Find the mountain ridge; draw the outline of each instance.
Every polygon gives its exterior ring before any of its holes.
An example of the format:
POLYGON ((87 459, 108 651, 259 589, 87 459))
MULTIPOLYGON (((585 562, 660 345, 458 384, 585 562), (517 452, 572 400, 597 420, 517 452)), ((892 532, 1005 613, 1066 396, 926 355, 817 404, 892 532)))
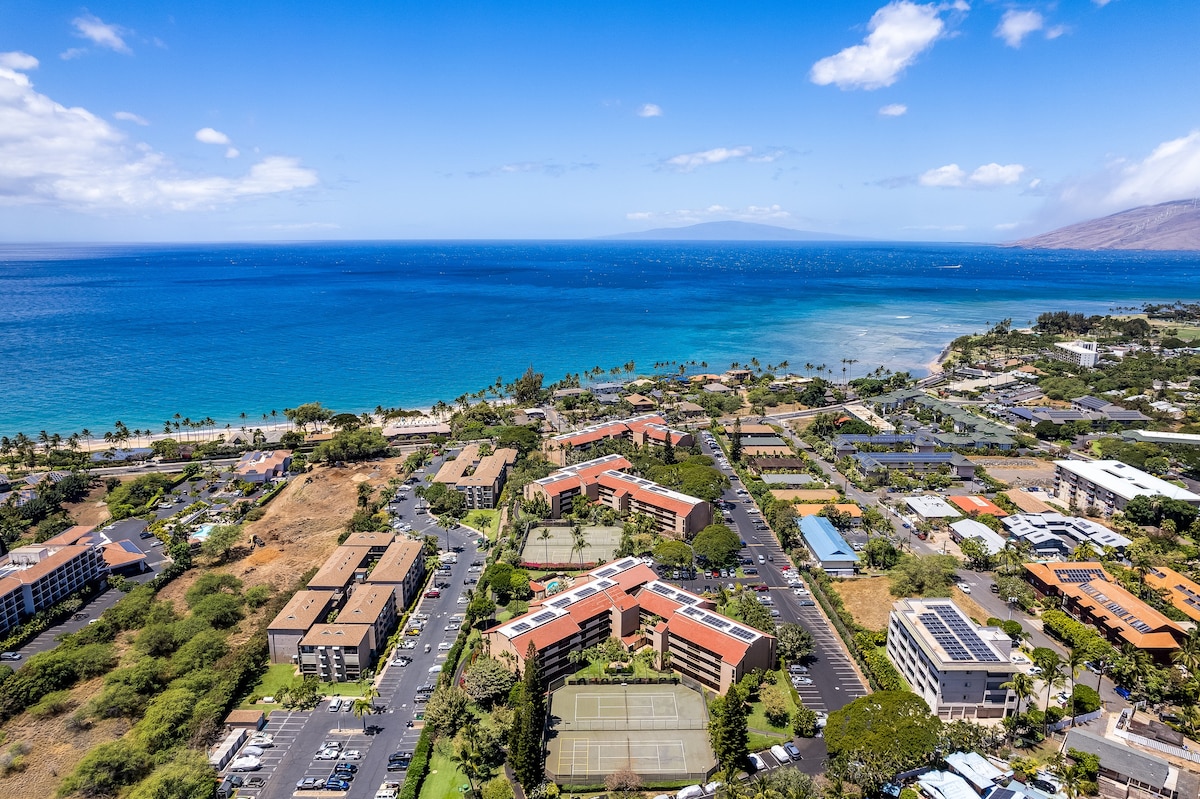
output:
POLYGON ((602 240, 651 241, 851 241, 865 240, 856 237, 787 228, 779 226, 739 221, 713 221, 678 227, 667 227, 635 232, 606 235, 597 237, 602 240))
POLYGON ((1200 250, 1200 199, 1189 199, 1138 207, 1102 217, 1070 225, 1039 235, 1007 243, 1003 246, 1026 249, 1127 250, 1186 251, 1200 250))

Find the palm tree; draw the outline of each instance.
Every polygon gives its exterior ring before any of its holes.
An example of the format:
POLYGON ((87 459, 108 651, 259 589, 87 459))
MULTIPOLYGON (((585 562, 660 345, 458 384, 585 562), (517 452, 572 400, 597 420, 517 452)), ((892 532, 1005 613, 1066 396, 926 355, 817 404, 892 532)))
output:
POLYGON ((1013 691, 1018 700, 1016 715, 1021 715, 1022 704, 1035 696, 1036 689, 1034 680, 1029 674, 1019 671, 1014 673, 1010 681, 1002 684, 1001 688, 1013 691))
POLYGON ((746 795, 747 799, 782 799, 781 795, 775 788, 772 781, 766 774, 760 774, 753 779, 749 787, 749 791, 746 795))
MULTIPOLYGON (((1041 670, 1039 677, 1046 685, 1046 709, 1049 709, 1051 693, 1055 687, 1061 687, 1065 680, 1063 672, 1064 662, 1059 653, 1046 649, 1039 657, 1035 659, 1035 663, 1041 670)), ((1048 732, 1048 725, 1043 730, 1043 736, 1048 732)))
POLYGON ((459 766, 467 780, 473 795, 475 791, 475 784, 485 776, 486 769, 478 735, 478 724, 468 723, 464 728, 461 742, 455 747, 450 759, 459 766))
POLYGON ((1182 666, 1196 679, 1200 674, 1200 628, 1194 628, 1184 639, 1172 656, 1175 663, 1182 666))
POLYGON ((580 568, 584 569, 583 560, 583 552, 589 545, 586 539, 581 525, 576 524, 571 527, 572 542, 573 541, 571 552, 573 556, 574 552, 578 552, 580 557, 580 568))
POLYGON ((375 712, 373 701, 365 697, 361 697, 354 700, 352 706, 352 713, 362 721, 364 732, 366 731, 366 717, 375 712))
POLYGON ((1121 654, 1122 666, 1121 670, 1124 674, 1124 678, 1130 683, 1128 686, 1134 699, 1130 719, 1136 714, 1138 700, 1144 700, 1146 693, 1146 684, 1154 672, 1155 667, 1148 653, 1127 643, 1122 649, 1121 654))
POLYGON ((1074 647, 1069 650, 1065 663, 1071 685, 1070 696, 1070 705, 1069 710, 1072 717, 1072 721, 1071 726, 1074 726, 1075 705, 1074 704, 1074 690, 1077 675, 1087 661, 1089 656, 1086 648, 1082 647, 1074 647))
POLYGON ((88 446, 89 452, 91 448, 91 442, 92 434, 89 428, 85 428, 80 431, 80 435, 86 439, 88 446))
POLYGON ((544 544, 545 561, 549 563, 548 552, 548 542, 551 537, 551 532, 548 527, 544 527, 538 537, 544 544))

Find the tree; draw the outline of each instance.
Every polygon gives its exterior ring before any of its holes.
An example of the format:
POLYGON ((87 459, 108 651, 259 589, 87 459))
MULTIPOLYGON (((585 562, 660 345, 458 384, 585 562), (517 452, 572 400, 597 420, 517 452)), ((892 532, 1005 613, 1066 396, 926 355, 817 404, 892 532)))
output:
MULTIPOLYGON (((341 429, 329 440, 318 445, 314 450, 310 459, 317 462, 326 462, 359 461, 379 456, 387 452, 389 444, 378 429, 373 428, 341 429)), ((454 490, 455 495, 460 493, 454 490)))
POLYGON ((544 754, 543 733, 545 722, 545 691, 536 647, 531 641, 526 653, 525 667, 518 698, 515 704, 513 725, 510 731, 509 748, 509 761, 521 785, 528 791, 541 782, 544 775, 545 758, 544 754))
POLYGON ((893 773, 926 764, 937 745, 941 722, 930 713, 928 705, 920 697, 907 691, 880 691, 853 701, 841 709, 829 714, 825 735, 830 756, 846 762, 864 759, 881 758, 888 763, 893 773))
POLYGON ((642 778, 635 772, 628 768, 623 768, 606 776, 604 782, 605 787, 610 793, 611 799, 631 799, 639 794, 643 786, 642 778))
POLYGON ((1062 686, 1065 680, 1063 672, 1064 663, 1060 655, 1054 650, 1044 647, 1038 647, 1033 650, 1032 659, 1035 666, 1041 669, 1039 677, 1046 686, 1046 708, 1050 708, 1050 696, 1054 688, 1062 686))
POLYGON ((884 570, 888 570, 895 566, 900 557, 900 553, 888 539, 882 536, 877 536, 869 539, 866 544, 863 551, 868 567, 884 570))
POLYGON ((552 536, 549 528, 544 526, 537 537, 544 543, 544 556, 545 562, 549 563, 548 548, 548 542, 552 536))
POLYGON ((654 558, 665 565, 677 568, 691 568, 694 557, 692 548, 682 541, 671 539, 663 539, 654 549, 654 558))
POLYGON ((958 560, 950 555, 929 555, 925 556, 903 555, 891 573, 891 593, 895 596, 949 596, 949 588, 957 579, 955 572, 959 566, 958 560))
POLYGON ((217 593, 206 596, 199 600, 193 605, 192 610, 194 616, 207 622, 217 629, 226 629, 233 626, 244 617, 241 599, 229 594, 217 593))
POLYGON ((730 461, 734 463, 740 463, 742 457, 741 426, 740 417, 736 417, 730 436, 730 461))
POLYGON ((468 695, 463 689, 456 686, 441 685, 431 695, 426 707, 425 722, 436 734, 452 736, 467 723, 470 717, 468 695))
POLYGON ((710 706, 709 732, 711 744, 719 766, 728 772, 732 773, 744 767, 749 749, 748 716, 748 707, 746 702, 749 691, 742 681, 730 687, 725 696, 716 698, 710 706))
POLYGON ((793 713, 792 722, 793 733, 799 737, 810 738, 816 735, 818 727, 818 717, 816 711, 801 704, 793 713))
POLYGON ((1016 696, 1018 701, 1016 711, 1016 715, 1020 716, 1021 712, 1022 704, 1035 696, 1035 683, 1033 678, 1028 674, 1021 671, 1016 671, 1012 676, 1011 680, 1001 685, 1001 689, 1012 690, 1016 696))
POLYGON ((579 564, 581 569, 584 568, 583 553, 586 548, 590 545, 588 541, 581 525, 576 524, 571 527, 572 544, 571 553, 573 555, 577 552, 579 555, 579 564))
POLYGON ((784 726, 788 723, 790 715, 788 698, 785 696, 783 688, 777 684, 769 684, 760 688, 759 699, 762 704, 765 717, 768 722, 775 726, 784 726))
POLYGON ((232 524, 234 525, 219 525, 212 528, 207 537, 201 544, 201 550, 206 556, 218 558, 220 562, 225 563, 230 553, 244 540, 242 525, 232 524))
POLYGON ((508 387, 518 406, 524 407, 535 404, 541 400, 544 373, 535 373, 531 364, 522 376, 508 387))
POLYGON ((707 526, 696 535, 692 543, 692 548, 698 558, 716 567, 723 567, 732 565, 741 547, 741 538, 724 524, 717 523, 707 526))
POLYGON ((797 663, 810 656, 815 648, 815 641, 811 633, 799 624, 791 623, 785 623, 778 626, 777 631, 777 650, 780 657, 785 663, 797 663))
POLYGON ((993 557, 984 543, 977 538, 967 537, 961 540, 960 549, 970 568, 975 571, 989 571, 992 567, 993 557))
POLYGON ((213 770, 203 753, 188 749, 183 749, 172 754, 169 762, 159 766, 145 779, 135 786, 129 795, 129 799, 212 799, 214 786, 213 779, 213 770))
MULTIPOLYGON (((59 790, 62 795, 79 794, 92 797, 117 796, 122 789, 139 781, 151 770, 153 762, 145 750, 130 738, 122 738, 115 741, 100 744, 88 752, 69 776, 62 783, 59 790)), ((210 776, 210 790, 213 783, 210 776)))
POLYGON ((320 423, 333 419, 333 411, 322 407, 319 402, 312 402, 303 404, 293 409, 284 409, 284 416, 294 424, 306 429, 310 424, 319 428, 320 423))
POLYGON ((352 704, 352 713, 362 721, 364 732, 366 731, 366 717, 375 712, 375 707, 371 698, 365 697, 355 698, 352 704))
POLYGON ((482 706, 489 707, 498 700, 508 695, 516 681, 514 673, 507 667, 494 658, 482 656, 466 669, 463 675, 463 687, 470 699, 482 706))

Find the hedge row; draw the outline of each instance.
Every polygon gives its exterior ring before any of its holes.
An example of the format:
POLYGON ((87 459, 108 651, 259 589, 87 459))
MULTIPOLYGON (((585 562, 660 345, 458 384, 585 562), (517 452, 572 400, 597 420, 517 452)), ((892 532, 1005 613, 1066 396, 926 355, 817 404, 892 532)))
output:
POLYGON ((1075 649, 1088 646, 1101 639, 1099 635, 1093 628, 1072 618, 1064 612, 1059 610, 1047 610, 1042 615, 1043 626, 1046 633, 1075 649))
POLYGON ((407 771, 404 783, 397 799, 417 799, 429 769, 432 746, 432 736, 429 727, 424 727, 414 751, 413 758, 407 771))

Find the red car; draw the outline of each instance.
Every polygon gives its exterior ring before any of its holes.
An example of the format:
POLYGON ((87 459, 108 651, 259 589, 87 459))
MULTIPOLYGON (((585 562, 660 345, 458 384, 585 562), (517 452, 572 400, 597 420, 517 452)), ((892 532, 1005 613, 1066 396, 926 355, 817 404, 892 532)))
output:
POLYGON ((769 587, 765 584, 758 584, 753 587, 755 591, 760 592, 765 592, 769 591, 769 587))
POLYGON ((433 589, 428 591, 423 595, 427 598, 440 598, 440 591, 436 589, 433 589))

